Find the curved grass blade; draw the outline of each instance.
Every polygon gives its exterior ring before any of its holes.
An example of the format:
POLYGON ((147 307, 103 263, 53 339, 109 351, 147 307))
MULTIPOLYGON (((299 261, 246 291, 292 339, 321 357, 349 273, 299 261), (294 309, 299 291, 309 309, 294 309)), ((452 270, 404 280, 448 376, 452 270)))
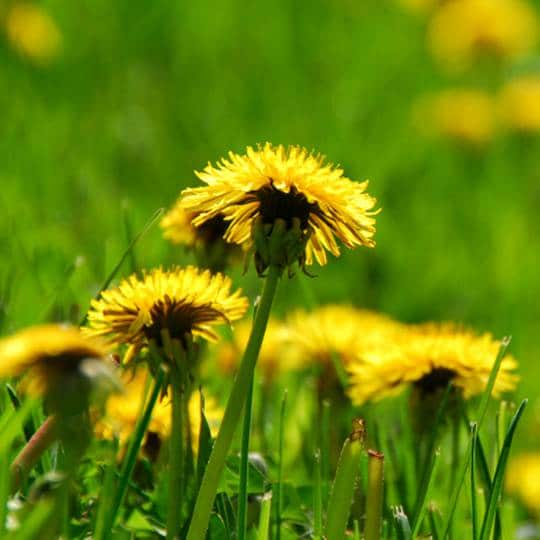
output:
POLYGON ((471 500, 471 514, 473 534, 473 540, 478 539, 478 513, 476 500, 477 496, 476 483, 476 468, 477 446, 477 423, 471 423, 471 443, 470 466, 470 478, 471 500))
MULTIPOLYGON (((164 212, 164 208, 160 208, 155 211, 151 217, 140 231, 135 235, 118 261, 103 283, 94 297, 94 299, 97 299, 103 290, 107 289, 114 278, 138 242, 158 220, 164 212)), ((80 324, 81 327, 87 322, 87 315, 86 313, 80 324)))
POLYGON ((527 404, 527 400, 523 400, 511 421, 510 425, 507 432, 499 458, 495 472, 489 499, 480 534, 480 540, 487 540, 489 539, 495 518, 497 506, 502 492, 504 476, 513 439, 519 421, 527 404))

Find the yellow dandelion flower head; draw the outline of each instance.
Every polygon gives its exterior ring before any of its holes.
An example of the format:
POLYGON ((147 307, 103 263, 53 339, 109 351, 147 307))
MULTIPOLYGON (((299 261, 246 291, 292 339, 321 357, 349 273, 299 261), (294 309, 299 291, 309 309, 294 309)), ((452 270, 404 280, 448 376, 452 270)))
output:
MULTIPOLYGON (((289 339, 290 335, 284 322, 277 319, 271 318, 268 323, 263 342, 258 359, 257 365, 263 375, 265 381, 270 382, 279 374, 299 367, 298 359, 290 345, 289 339)), ((217 365, 223 373, 232 374, 236 369, 247 344, 251 329, 251 321, 245 320, 235 326, 234 331, 233 341, 223 341, 220 345, 216 357, 217 365)))
POLYGON ((255 222, 260 219, 264 225, 271 225, 282 219, 290 229, 296 220, 306 237, 305 264, 311 264, 314 258, 321 266, 327 263, 327 251, 338 257, 340 253, 336 238, 349 248, 362 245, 374 247, 375 224, 373 208, 376 201, 366 193, 368 182, 357 183, 345 177, 341 169, 325 162, 324 157, 312 154, 299 146, 291 146, 287 148, 266 143, 256 149, 249 146, 244 156, 229 152, 229 159, 223 159, 215 166, 210 164, 201 172, 195 173, 207 186, 187 189, 182 192, 181 206, 188 211, 198 213, 194 223, 198 226, 221 214, 229 224, 224 239, 232 243, 252 245, 253 241, 252 229, 255 222))
POLYGON ((184 268, 175 267, 167 272, 159 268, 145 273, 141 279, 135 274, 121 282, 119 286, 102 292, 99 298, 92 301, 88 316, 88 327, 86 332, 92 335, 102 336, 115 344, 130 344, 130 356, 149 344, 149 340, 154 340, 158 346, 162 346, 162 331, 167 330, 171 338, 178 340, 185 346, 187 338, 198 337, 212 341, 218 340, 213 326, 229 323, 242 317, 248 306, 248 302, 239 289, 231 293, 232 281, 223 274, 188 266, 184 268))
POLYGON ((485 92, 473 89, 456 89, 454 90, 447 90, 435 95, 423 98, 413 107, 413 121, 421 131, 428 135, 435 135, 474 145, 481 145, 488 142, 494 135, 496 126, 494 100, 485 92))
POLYGON ((24 2, 16 2, 7 13, 5 24, 7 38, 14 48, 22 55, 40 64, 48 64, 57 56, 61 48, 62 36, 54 20, 38 5, 24 2))
POLYGON ((536 452, 526 453, 517 456, 510 461, 506 475, 506 490, 519 498, 529 511, 535 514, 540 514, 540 453, 536 452))
POLYGON ((298 354, 303 360, 305 364, 316 361, 324 365, 332 365, 334 355, 345 365, 354 359, 362 349, 373 346, 381 341, 386 342, 395 332, 399 331, 400 325, 387 316, 366 310, 361 310, 349 305, 330 304, 318 308, 311 312, 297 311, 291 315, 289 324, 290 340, 298 349, 298 354))
POLYGON ((540 75, 529 75, 514 79, 506 84, 502 89, 499 95, 498 104, 498 110, 503 124, 511 130, 527 133, 536 133, 540 132, 540 75))
POLYGON ((14 377, 21 375, 26 375, 23 388, 32 395, 39 395, 46 394, 71 376, 81 374, 86 368, 90 361, 106 359, 108 352, 107 347, 98 340, 84 336, 78 328, 67 325, 51 324, 46 324, 27 328, 13 335, 0 340, 0 378, 14 377))
POLYGON ((223 236, 227 228, 227 225, 222 216, 218 215, 202 224, 201 226, 195 227, 192 222, 197 217, 196 213, 187 212, 183 209, 178 201, 164 216, 160 223, 165 238, 176 244, 186 245, 191 247, 199 245, 211 245, 220 242, 224 242, 223 236))
MULTIPOLYGON (((151 377, 146 369, 139 367, 135 371, 127 370, 122 374, 123 392, 111 395, 106 403, 104 416, 96 423, 95 430, 98 437, 109 439, 117 436, 121 444, 128 443, 143 409, 145 398, 150 385, 151 377)), ((170 433, 171 407, 169 399, 165 398, 156 402, 148 428, 146 432, 155 434, 161 439, 167 439, 170 433)))
MULTIPOLYGON (((499 349, 500 343, 489 334, 477 335, 452 323, 427 324, 409 328, 395 335, 395 339, 377 345, 362 351, 354 361, 345 365, 350 375, 348 392, 353 402, 359 405, 369 400, 377 400, 400 393, 409 385, 413 385, 424 394, 429 394, 445 387, 450 381, 468 399, 484 390, 499 349)), ((494 395, 514 390, 518 379, 515 373, 517 363, 513 357, 507 355, 503 360, 494 387, 494 395)))
POLYGON ((436 59, 451 69, 459 69, 468 68, 474 60, 485 54, 502 59, 510 59, 518 57, 526 53, 534 47, 537 36, 537 21, 534 9, 522 0, 452 0, 442 4, 432 18, 428 33, 429 45, 436 59))
MULTIPOLYGON (((200 434, 201 420, 201 392, 194 392, 189 401, 188 410, 190 425, 190 431, 192 447, 196 455, 198 452, 198 446, 200 434)), ((216 438, 224 414, 224 410, 212 396, 204 395, 204 406, 203 411, 212 437, 216 438)))

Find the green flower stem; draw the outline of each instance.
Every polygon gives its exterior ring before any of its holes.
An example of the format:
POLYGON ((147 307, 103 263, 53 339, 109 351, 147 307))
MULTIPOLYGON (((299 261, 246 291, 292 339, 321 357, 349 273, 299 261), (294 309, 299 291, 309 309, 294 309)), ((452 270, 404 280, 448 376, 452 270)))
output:
POLYGON ((28 474, 46 450, 58 437, 58 419, 56 415, 50 415, 41 426, 34 434, 17 456, 10 467, 10 473, 11 479, 10 484, 12 493, 20 487, 22 481, 28 474))
POLYGON ((185 450, 184 429, 186 420, 185 416, 186 382, 183 376, 181 366, 175 366, 171 371, 171 392, 172 396, 171 419, 171 434, 169 442, 169 461, 170 467, 167 522, 167 539, 171 540, 179 538, 182 521, 182 512, 186 479, 184 475, 185 468, 184 463, 185 450))
POLYGON ((365 540, 379 540, 381 536, 382 520, 383 481, 383 472, 384 458, 383 454, 369 449, 368 454, 368 489, 366 507, 365 540))
POLYGON ((160 369, 156 376, 152 390, 143 414, 138 421, 120 473, 120 481, 114 499, 110 515, 107 521, 109 526, 104 528, 105 534, 109 534, 110 530, 114 525, 120 508, 123 502, 127 489, 137 458, 144 436, 149 425, 154 407, 162 388, 165 375, 164 371, 160 369))
POLYGON ((256 313, 249 340, 230 394, 222 423, 211 453, 203 478, 195 506, 191 523, 186 540, 204 540, 209 521, 213 503, 229 449, 244 406, 249 385, 252 379, 254 370, 267 325, 273 300, 282 271, 278 266, 270 266, 264 285, 261 300, 256 313))
POLYGON ((251 425, 253 401, 253 372, 250 382, 244 412, 244 417, 242 438, 240 472, 239 495, 238 508, 237 531, 237 540, 245 540, 247 532, 247 516, 248 494, 248 474, 249 470, 248 466, 249 458, 249 445, 251 429, 251 425))

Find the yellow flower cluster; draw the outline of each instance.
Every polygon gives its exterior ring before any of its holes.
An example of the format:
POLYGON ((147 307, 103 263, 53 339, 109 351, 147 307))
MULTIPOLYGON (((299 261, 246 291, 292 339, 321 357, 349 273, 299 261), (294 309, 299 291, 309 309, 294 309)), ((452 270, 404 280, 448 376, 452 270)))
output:
POLYGON ((485 55, 502 59, 512 59, 523 55, 533 48, 537 39, 537 19, 534 9, 522 0, 452 0, 441 4, 431 18, 428 31, 428 41, 430 49, 437 60, 446 67, 459 70, 470 67, 474 61, 485 55))
POLYGON ((529 75, 516 78, 507 83, 502 89, 499 95, 498 104, 499 112, 501 120, 506 127, 511 130, 527 133, 540 133, 540 75, 529 75))
POLYGON ((44 65, 49 63, 57 57, 62 44, 62 36, 54 20, 39 5, 23 2, 17 2, 8 10, 5 21, 5 30, 7 38, 13 47, 22 55, 38 64, 44 65))

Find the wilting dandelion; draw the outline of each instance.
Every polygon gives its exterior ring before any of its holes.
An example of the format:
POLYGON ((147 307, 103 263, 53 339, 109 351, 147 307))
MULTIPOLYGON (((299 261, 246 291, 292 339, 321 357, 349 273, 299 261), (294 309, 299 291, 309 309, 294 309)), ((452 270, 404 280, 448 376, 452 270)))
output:
POLYGON ((62 36, 54 20, 51 16, 38 5, 24 2, 15 2, 6 14, 5 29, 8 40, 20 54, 39 64, 48 64, 59 54, 62 42, 62 36))
POLYGON ((415 106, 413 110, 413 122, 420 131, 427 135, 439 136, 472 145, 479 146, 489 142, 495 133, 496 123, 494 100, 489 94, 483 91, 472 89, 456 89, 444 91, 438 94, 422 98, 415 106))
POLYGON ((443 65, 453 69, 469 68, 474 61, 484 56, 500 59, 514 59, 527 53, 534 47, 537 37, 537 21, 534 9, 523 0, 454 0, 442 3, 433 16, 429 26, 428 35, 429 45, 436 59, 443 65))
POLYGON ((540 76, 536 75, 529 75, 516 78, 505 84, 500 92, 498 99, 498 110, 500 115, 501 121, 508 129, 519 132, 532 134, 540 132, 540 76))
POLYGON ((510 461, 506 475, 506 490, 516 496, 533 515, 540 515, 540 453, 524 453, 517 456, 510 461))
POLYGON ((256 149, 248 147, 245 155, 231 153, 216 166, 209 165, 197 176, 208 185, 182 191, 181 206, 188 211, 197 213, 194 223, 197 227, 218 216, 223 216, 228 225, 224 238, 229 242, 254 246, 257 268, 262 271, 271 264, 273 259, 284 267, 298 261, 302 265, 312 263, 314 259, 323 266, 327 261, 327 250, 337 257, 340 253, 336 238, 349 248, 362 245, 374 247, 374 199, 366 193, 367 182, 357 183, 344 176, 341 169, 325 162, 323 156, 311 154, 306 150, 295 146, 288 147, 266 144, 256 149), (289 233, 289 239, 283 242, 271 253, 267 241, 278 220, 289 233))
MULTIPOLYGON (((428 396, 443 389, 451 382, 458 391, 467 399, 481 393, 485 388, 500 345, 490 334, 477 335, 468 330, 462 329, 452 324, 429 324, 414 327, 403 332, 399 339, 384 343, 362 352, 355 361, 347 364, 350 385, 348 393, 354 403, 360 405, 369 400, 378 400, 401 393, 406 387, 412 386, 423 396, 428 396)), ((517 366, 515 359, 507 355, 503 360, 493 390, 495 396, 514 390, 517 382, 517 376, 514 372, 517 366)))

